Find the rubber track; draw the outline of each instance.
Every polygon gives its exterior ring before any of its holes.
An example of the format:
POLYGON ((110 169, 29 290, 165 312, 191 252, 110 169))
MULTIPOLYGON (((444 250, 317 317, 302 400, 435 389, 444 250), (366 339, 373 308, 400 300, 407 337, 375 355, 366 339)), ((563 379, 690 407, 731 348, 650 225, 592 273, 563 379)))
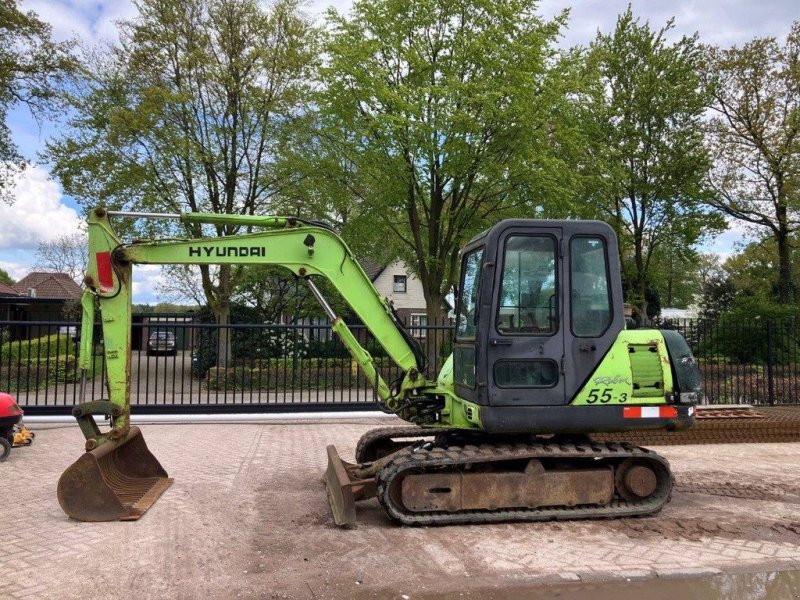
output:
POLYGON ((362 435, 357 444, 355 452, 355 462, 360 464, 366 462, 366 452, 371 445, 382 440, 387 440, 393 438, 409 438, 416 439, 424 437, 434 436, 440 433, 458 431, 451 428, 424 428, 417 426, 410 426, 406 427, 388 427, 373 429, 362 435))
POLYGON ((492 523, 507 521, 533 521, 612 518, 642 516, 657 513, 669 500, 674 482, 666 459, 652 451, 625 443, 611 443, 565 444, 486 444, 444 448, 436 447, 429 451, 406 448, 395 453, 395 458, 377 474, 377 496, 389 516, 398 522, 408 525, 436 525, 492 523), (662 479, 654 496, 649 499, 634 503, 615 497, 609 505, 602 506, 548 507, 528 509, 477 510, 454 513, 444 511, 440 512, 410 513, 393 503, 391 491, 393 483, 403 471, 437 468, 473 463, 542 458, 584 459, 596 464, 595 460, 604 458, 618 462, 630 457, 640 458, 659 463, 666 469, 667 477, 662 479))

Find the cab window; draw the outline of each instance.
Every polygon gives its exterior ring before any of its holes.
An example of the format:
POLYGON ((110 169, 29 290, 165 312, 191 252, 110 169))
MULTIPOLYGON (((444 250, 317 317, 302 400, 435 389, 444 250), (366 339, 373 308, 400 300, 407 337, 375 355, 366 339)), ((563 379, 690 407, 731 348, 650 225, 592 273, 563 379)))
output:
POLYGON ((555 238, 548 236, 510 236, 505 243, 501 286, 496 326, 499 332, 506 335, 551 335, 558 330, 558 304, 556 275, 557 245, 555 238))
POLYGON ((608 261, 605 241, 599 237, 574 237, 570 244, 571 268, 571 324, 573 335, 580 337, 599 337, 606 331, 612 321, 611 301, 608 280, 608 261))
POLYGON ((484 249, 481 247, 466 254, 462 261, 461 283, 458 304, 459 308, 456 334, 458 339, 474 339, 477 323, 479 300, 479 284, 481 271, 483 263, 484 249))

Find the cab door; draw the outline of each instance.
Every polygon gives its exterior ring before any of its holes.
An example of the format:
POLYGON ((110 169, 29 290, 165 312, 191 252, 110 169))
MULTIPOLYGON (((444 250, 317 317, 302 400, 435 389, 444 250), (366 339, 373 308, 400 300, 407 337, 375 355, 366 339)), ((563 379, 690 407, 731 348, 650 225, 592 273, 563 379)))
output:
POLYGON ((562 229, 555 227, 510 227, 498 237, 497 264, 493 289, 494 297, 491 314, 485 316, 489 321, 487 346, 485 355, 490 406, 561 405, 565 403, 565 391, 562 370, 564 347, 561 289, 564 278, 562 259, 562 229))

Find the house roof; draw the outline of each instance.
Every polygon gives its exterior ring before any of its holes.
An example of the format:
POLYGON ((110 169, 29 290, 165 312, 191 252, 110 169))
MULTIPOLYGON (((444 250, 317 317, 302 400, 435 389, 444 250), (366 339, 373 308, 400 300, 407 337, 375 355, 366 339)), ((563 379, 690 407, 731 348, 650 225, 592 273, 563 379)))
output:
POLYGON ((17 294, 27 297, 29 289, 35 289, 35 298, 62 299, 60 300, 80 298, 82 292, 80 287, 66 273, 40 272, 32 272, 16 283, 13 287, 17 294))
POLYGON ((365 272, 371 282, 374 282, 386 267, 386 265, 383 265, 370 259, 360 259, 359 262, 362 268, 365 272))
POLYGON ((14 288, 9 285, 4 283, 5 282, 0 281, 0 296, 17 296, 18 292, 14 288))

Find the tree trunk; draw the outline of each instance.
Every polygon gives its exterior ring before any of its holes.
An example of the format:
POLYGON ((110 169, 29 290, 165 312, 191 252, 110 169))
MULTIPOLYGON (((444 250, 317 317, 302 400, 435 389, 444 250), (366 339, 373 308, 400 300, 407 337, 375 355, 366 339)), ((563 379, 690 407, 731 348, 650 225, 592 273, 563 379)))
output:
POLYGON ((778 290, 779 303, 785 305, 793 303, 795 298, 795 291, 791 266, 791 251, 789 237, 789 231, 786 205, 780 203, 777 210, 778 230, 776 233, 776 240, 778 248, 779 265, 778 290))
POLYGON ((646 325, 649 321, 647 313, 648 304, 646 298, 646 292, 647 288, 643 255, 642 241, 640 236, 636 236, 634 243, 635 254, 636 276, 640 304, 638 308, 640 312, 641 325, 646 325))
POLYGON ((224 369, 233 359, 230 325, 231 265, 220 265, 218 286, 212 286, 207 273, 203 273, 204 289, 218 326, 217 361, 217 366, 224 369))
POLYGON ((216 322, 219 327, 218 332, 217 357, 217 367, 226 368, 233 358, 232 354, 231 333, 229 326, 230 324, 230 304, 226 300, 217 304, 215 311, 216 322))
POLYGON ((431 290, 428 286, 424 286, 424 294, 426 302, 426 311, 428 328, 426 337, 420 340, 424 347, 428 362, 427 375, 430 379, 436 377, 447 356, 442 357, 442 350, 448 339, 448 331, 444 328, 433 328, 446 324, 447 315, 443 305, 444 296, 440 292, 440 282, 435 282, 435 289, 431 290))

